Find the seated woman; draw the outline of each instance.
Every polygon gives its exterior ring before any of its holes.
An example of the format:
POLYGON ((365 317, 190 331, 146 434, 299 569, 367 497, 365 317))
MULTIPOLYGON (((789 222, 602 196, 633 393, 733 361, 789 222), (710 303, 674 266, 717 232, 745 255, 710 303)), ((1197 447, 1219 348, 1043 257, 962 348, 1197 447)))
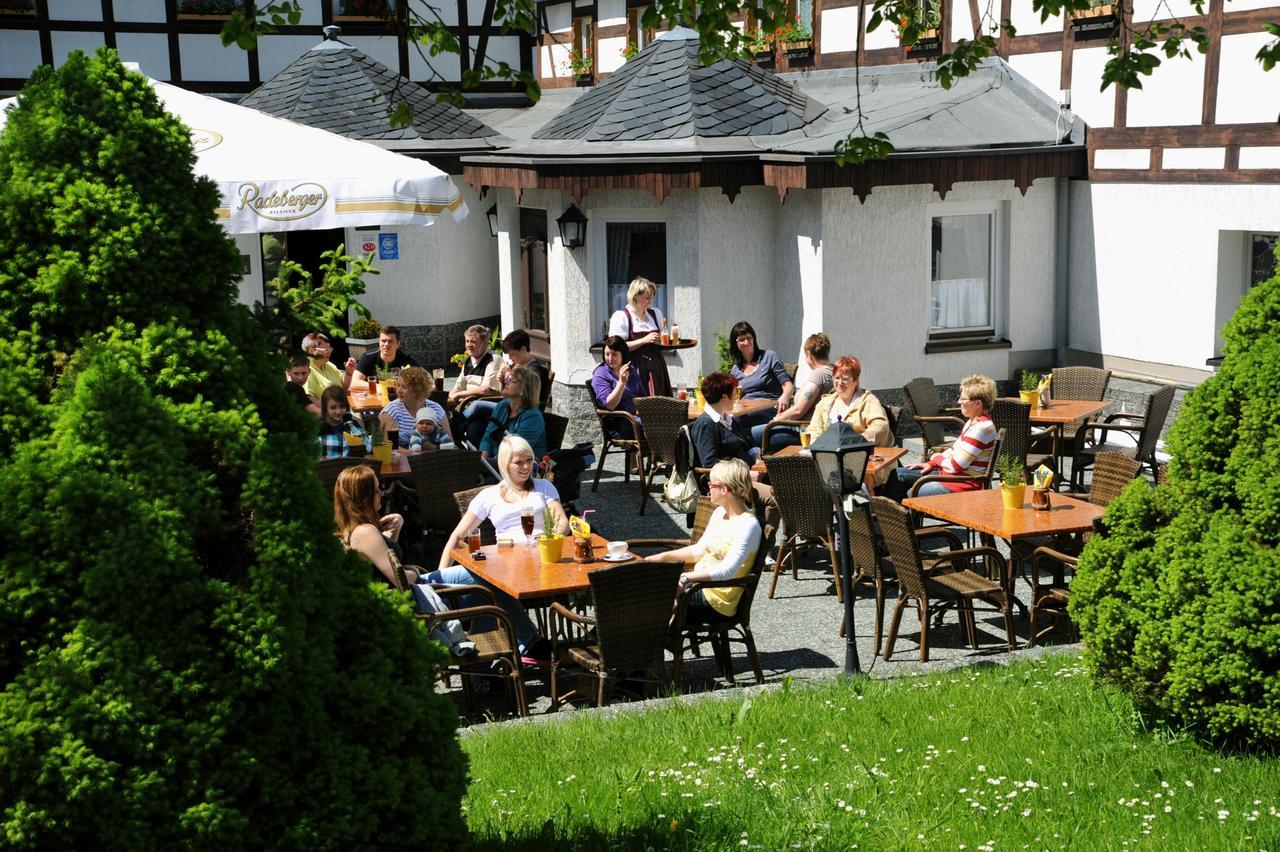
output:
POLYGON ((379 420, 388 432, 398 432, 398 446, 410 447, 422 409, 430 410, 436 425, 433 443, 442 448, 453 448, 452 434, 443 408, 428 398, 434 389, 434 380, 430 373, 419 367, 403 367, 395 379, 397 398, 389 403, 379 414, 379 420))
MULTIPOLYGON (((750 480, 757 480, 757 475, 749 469, 760 454, 758 443, 752 441, 750 435, 740 421, 731 415, 737 381, 732 375, 714 371, 703 379, 701 389, 705 402, 703 413, 689 427, 696 467, 711 467, 723 459, 737 459, 747 466, 750 480)), ((778 524, 779 514, 771 487, 754 481, 753 490, 766 508, 766 522, 774 528, 778 524)))
MULTIPOLYGON (((595 368, 590 379, 595 404, 599 409, 625 411, 633 415, 637 414, 634 398, 648 394, 643 387, 640 373, 630 361, 630 354, 625 341, 620 336, 612 335, 604 341, 603 362, 595 368)), ((606 419, 606 425, 611 437, 630 439, 634 437, 628 424, 620 418, 606 419)))
MULTIPOLYGON (((398 513, 381 516, 382 498, 376 475, 370 467, 362 464, 341 471, 334 487, 334 517, 338 535, 344 546, 361 554, 372 564, 374 579, 384 580, 395 588, 399 585, 395 570, 402 558, 398 537, 403 525, 403 518, 398 513)), ((446 606, 429 585, 423 585, 424 571, 416 566, 402 566, 419 611, 424 613, 440 611, 446 606)), ((461 656, 475 651, 475 645, 468 639, 458 620, 451 620, 433 630, 433 637, 444 643, 456 655, 461 656)))
MULTIPOLYGON (((776 406, 741 418, 748 428, 764 424, 791 406, 795 388, 793 382, 774 351, 759 349, 754 328, 747 322, 743 321, 736 324, 730 332, 731 352, 734 363, 731 373, 741 386, 743 399, 768 399, 777 401, 776 406)), ((758 447, 760 439, 758 435, 755 440, 758 447)))
POLYGON ((527 367, 513 366, 504 369, 500 381, 503 398, 494 408, 479 447, 483 457, 493 458, 504 435, 512 435, 524 438, 531 446, 536 458, 541 459, 547 452, 545 421, 542 413, 537 406, 540 389, 540 381, 536 372, 527 367))
MULTIPOLYGON (((751 569, 762 540, 762 531, 753 509, 753 493, 749 467, 739 459, 726 459, 716 463, 710 470, 710 499, 716 507, 701 538, 695 543, 683 548, 646 557, 646 561, 668 561, 695 562, 694 569, 680 576, 680 589, 693 582, 716 582, 745 576, 751 569)), ((700 588, 689 597, 686 609, 686 621, 698 623, 725 621, 734 617, 743 591, 741 587, 719 588, 700 588)))
MULTIPOLYGON (((503 479, 500 483, 483 490, 474 498, 445 545, 437 570, 426 575, 429 582, 456 584, 482 583, 464 567, 451 565, 450 553, 467 534, 487 518, 491 521, 497 534, 524 541, 521 519, 523 510, 532 509, 534 519, 534 536, 543 532, 543 509, 549 506, 556 517, 555 533, 565 534, 568 530, 568 522, 555 487, 549 480, 533 478, 534 452, 527 440, 515 435, 506 435, 498 447, 498 468, 503 479)), ((539 637, 537 630, 520 603, 510 596, 495 589, 497 600, 513 621, 522 653, 536 659, 547 659, 549 652, 549 644, 539 637)))
POLYGON ((974 374, 961 381, 958 402, 962 415, 967 418, 960 435, 946 452, 934 454, 929 460, 895 469, 881 493, 898 501, 909 495, 912 485, 924 475, 934 473, 955 476, 975 477, 972 482, 929 482, 922 485, 916 496, 926 496, 978 489, 981 484, 977 478, 985 475, 992 461, 992 449, 997 437, 997 431, 988 412, 994 401, 997 386, 991 378, 974 374))
POLYGON ((652 306, 657 289, 653 282, 643 277, 638 277, 630 282, 627 293, 628 304, 612 314, 609 322, 608 335, 620 338, 628 350, 643 391, 640 395, 671 396, 671 384, 664 355, 660 346, 661 330, 665 323, 662 313, 652 306))
POLYGON ((346 457, 353 455, 363 455, 371 451, 370 438, 355 418, 349 413, 346 392, 341 385, 326 387, 321 393, 320 406, 323 413, 320 432, 318 439, 322 458, 346 457), (354 444, 346 438, 347 434, 360 441, 354 444))

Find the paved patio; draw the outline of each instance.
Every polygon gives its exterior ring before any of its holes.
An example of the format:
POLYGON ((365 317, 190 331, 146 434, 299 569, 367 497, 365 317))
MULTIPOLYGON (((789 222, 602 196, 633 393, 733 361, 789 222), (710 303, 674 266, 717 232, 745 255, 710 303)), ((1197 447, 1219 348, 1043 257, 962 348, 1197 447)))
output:
MULTIPOLYGON (((789 676, 793 686, 826 681, 842 674, 846 641, 838 635, 843 609, 834 595, 827 555, 816 547, 809 558, 802 558, 798 582, 787 573, 779 579, 776 597, 768 599, 769 575, 762 577, 752 610, 752 626, 767 687, 780 685, 789 676)), ((1045 647, 1026 648, 1027 620, 1014 614, 1019 650, 1008 653, 999 613, 977 613, 979 650, 967 646, 955 614, 947 613, 942 627, 930 630, 930 663, 918 663, 919 631, 914 609, 905 611, 892 662, 873 655, 874 595, 869 587, 862 586, 855 603, 857 646, 862 669, 872 677, 884 678, 944 670, 979 663, 989 664, 1044 653, 1045 647)), ((597 492, 591 492, 590 475, 585 475, 578 509, 596 509, 588 518, 600 533, 611 539, 688 536, 683 515, 671 512, 655 490, 643 516, 638 514, 639 491, 634 476, 629 484, 623 483, 621 454, 610 454, 597 492)), ((722 693, 734 688, 722 677, 708 647, 704 657, 685 660, 684 690, 689 693, 722 693)), ((477 700, 474 713, 464 715, 464 723, 481 723, 509 715, 509 704, 500 693, 493 701, 477 700)), ((527 684, 531 717, 545 716, 550 709, 549 681, 535 675, 527 684)), ((754 677, 745 654, 734 655, 736 687, 754 686, 754 677)), ((886 603, 885 634, 894 603, 894 592, 891 586, 886 603)), ((1059 651, 1076 647, 1061 637, 1049 649, 1059 651)), ((1018 596, 1025 602, 1029 597, 1029 585, 1018 580, 1018 596)), ((919 440, 905 442, 912 451, 905 461, 918 458, 919 440)), ((575 712, 564 706, 555 715, 575 712)), ((455 692, 461 710, 460 689, 455 692)))

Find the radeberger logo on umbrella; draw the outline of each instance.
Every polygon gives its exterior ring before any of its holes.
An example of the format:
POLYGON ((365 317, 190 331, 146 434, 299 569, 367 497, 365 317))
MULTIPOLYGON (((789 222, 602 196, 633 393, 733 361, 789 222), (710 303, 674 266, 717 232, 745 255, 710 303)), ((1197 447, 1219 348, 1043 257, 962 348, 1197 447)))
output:
POLYGON ((196 128, 191 131, 190 136, 194 153, 200 153, 215 147, 223 141, 223 136, 215 131, 196 128))
POLYGON ((328 199, 327 189, 316 183, 301 183, 288 190, 276 190, 264 195, 258 184, 250 182, 239 185, 239 202, 235 210, 243 210, 247 206, 252 212, 261 217, 277 221, 289 221, 304 218, 317 212, 323 208, 328 199))

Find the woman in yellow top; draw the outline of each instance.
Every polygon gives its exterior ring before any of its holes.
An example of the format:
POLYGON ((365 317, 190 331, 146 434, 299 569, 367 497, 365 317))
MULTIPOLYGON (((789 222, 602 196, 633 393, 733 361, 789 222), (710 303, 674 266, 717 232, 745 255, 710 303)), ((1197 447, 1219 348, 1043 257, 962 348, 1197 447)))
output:
MULTIPOLYGON (((695 561, 694 570, 681 574, 680 589, 692 582, 715 582, 745 576, 752 567, 762 539, 762 531, 752 507, 753 491, 749 466, 735 458, 718 461, 710 470, 709 498, 716 507, 701 538, 695 543, 683 548, 646 557, 650 561, 695 561)), ((742 587, 710 588, 696 590, 688 600, 686 614, 689 621, 711 622, 730 620, 735 614, 743 591, 742 587)))
POLYGON ((820 436, 832 422, 842 420, 848 423, 866 440, 876 446, 890 446, 894 440, 884 408, 875 395, 860 387, 861 366, 857 358, 843 356, 834 363, 832 370, 833 392, 823 397, 818 403, 806 431, 814 439, 820 436))

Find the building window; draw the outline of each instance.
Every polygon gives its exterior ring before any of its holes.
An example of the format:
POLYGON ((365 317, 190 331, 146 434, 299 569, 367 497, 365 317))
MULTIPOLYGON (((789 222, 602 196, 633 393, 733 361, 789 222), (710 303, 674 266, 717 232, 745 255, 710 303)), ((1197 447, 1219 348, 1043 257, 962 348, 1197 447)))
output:
POLYGON ((649 6, 638 6, 627 9, 627 43, 637 53, 652 41, 654 34, 653 29, 644 28, 642 18, 649 6))
POLYGON ((1268 234, 1254 233, 1250 235, 1249 250, 1249 266, 1246 291, 1274 277, 1276 273, 1276 265, 1275 248, 1280 238, 1279 234, 1268 234))
POLYGON ((1000 221, 995 209, 974 210, 959 208, 952 212, 931 216, 930 249, 930 336, 936 338, 991 338, 995 336, 997 321, 997 288, 1000 270, 997 236, 1000 221))
POLYGON ((607 327, 608 317, 627 304, 627 292, 631 281, 637 277, 644 277, 654 282, 657 291, 652 306, 670 319, 667 280, 667 232, 664 214, 648 215, 635 211, 613 213, 596 213, 592 216, 596 235, 596 273, 604 283, 603 292, 596 291, 603 299, 597 320, 607 327))
POLYGON ((592 18, 587 16, 573 17, 572 27, 573 31, 573 43, 570 54, 570 62, 572 73, 578 75, 593 74, 595 66, 594 55, 594 23, 592 18), (575 66, 575 62, 584 64, 579 64, 575 66))

